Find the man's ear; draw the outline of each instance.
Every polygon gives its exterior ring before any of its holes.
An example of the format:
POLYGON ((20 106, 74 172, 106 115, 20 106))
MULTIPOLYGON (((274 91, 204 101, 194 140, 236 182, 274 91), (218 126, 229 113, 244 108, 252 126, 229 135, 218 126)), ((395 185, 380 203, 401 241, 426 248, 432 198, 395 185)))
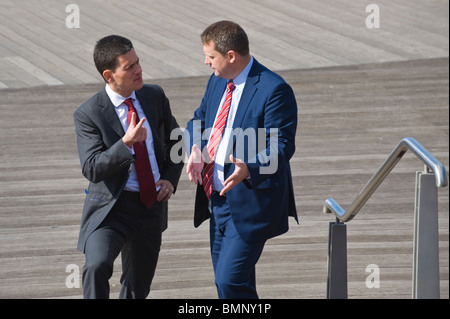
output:
POLYGON ((107 83, 112 83, 113 81, 112 73, 111 70, 107 69, 108 70, 103 71, 103 73, 102 73, 104 78, 107 83))
POLYGON ((234 63, 236 60, 236 52, 232 50, 231 50, 227 52, 227 55, 229 59, 230 63, 234 63))

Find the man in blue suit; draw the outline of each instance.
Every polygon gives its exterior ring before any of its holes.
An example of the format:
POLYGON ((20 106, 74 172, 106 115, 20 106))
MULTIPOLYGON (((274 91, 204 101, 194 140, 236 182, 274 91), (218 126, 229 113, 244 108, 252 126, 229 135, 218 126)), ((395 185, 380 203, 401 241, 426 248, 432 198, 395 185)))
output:
POLYGON ((288 231, 288 216, 293 216, 298 222, 289 161, 295 151, 295 139, 297 123, 297 103, 291 87, 279 76, 262 65, 250 55, 247 35, 239 25, 230 21, 219 21, 209 26, 201 35, 206 62, 215 72, 210 78, 200 106, 187 126, 186 137, 187 149, 191 151, 187 166, 187 172, 191 181, 197 185, 194 220, 195 228, 210 217, 210 238, 212 259, 219 298, 259 298, 256 290, 255 267, 267 240, 288 231))

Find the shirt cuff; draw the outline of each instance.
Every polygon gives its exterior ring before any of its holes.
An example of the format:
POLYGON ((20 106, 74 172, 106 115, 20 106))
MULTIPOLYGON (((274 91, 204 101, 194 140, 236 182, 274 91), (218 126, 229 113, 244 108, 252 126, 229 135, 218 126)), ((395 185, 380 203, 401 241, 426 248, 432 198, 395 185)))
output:
POLYGON ((124 144, 129 151, 131 155, 134 155, 135 154, 133 145, 131 148, 129 147, 124 143, 124 144))

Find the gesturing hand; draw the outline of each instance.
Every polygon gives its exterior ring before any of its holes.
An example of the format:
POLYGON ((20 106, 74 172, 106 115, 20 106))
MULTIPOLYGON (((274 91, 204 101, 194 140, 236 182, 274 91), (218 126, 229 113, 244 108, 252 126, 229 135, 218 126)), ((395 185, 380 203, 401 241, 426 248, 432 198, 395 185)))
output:
POLYGON ((249 176, 249 171, 247 165, 241 160, 236 158, 232 155, 230 155, 230 161, 234 163, 235 165, 235 169, 233 173, 224 181, 224 188, 220 191, 220 196, 224 196, 227 192, 233 188, 239 183, 249 176))
POLYGON ((146 140, 147 136, 147 131, 143 124, 144 123, 146 119, 142 118, 136 125, 136 114, 134 111, 131 116, 131 118, 129 126, 125 134, 122 139, 125 145, 130 148, 137 142, 141 142, 146 140))

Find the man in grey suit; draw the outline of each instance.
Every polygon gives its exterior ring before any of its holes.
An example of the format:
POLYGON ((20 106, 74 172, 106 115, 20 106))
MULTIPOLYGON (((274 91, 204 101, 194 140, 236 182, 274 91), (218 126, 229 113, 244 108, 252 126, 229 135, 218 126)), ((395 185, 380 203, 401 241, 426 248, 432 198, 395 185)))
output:
POLYGON ((85 264, 83 268, 83 289, 85 298, 109 298, 109 280, 113 272, 113 262, 121 252, 122 268, 120 298, 146 298, 149 293, 160 250, 162 233, 167 227, 168 200, 175 192, 183 166, 183 162, 173 163, 169 155, 171 147, 179 141, 170 139, 170 132, 179 126, 171 113, 169 102, 162 89, 156 85, 144 85, 138 57, 131 42, 124 37, 114 35, 99 39, 94 50, 94 61, 96 66, 106 83, 105 87, 78 108, 74 113, 74 118, 80 161, 83 175, 90 181, 86 196, 81 222, 78 247, 85 255, 85 264))

